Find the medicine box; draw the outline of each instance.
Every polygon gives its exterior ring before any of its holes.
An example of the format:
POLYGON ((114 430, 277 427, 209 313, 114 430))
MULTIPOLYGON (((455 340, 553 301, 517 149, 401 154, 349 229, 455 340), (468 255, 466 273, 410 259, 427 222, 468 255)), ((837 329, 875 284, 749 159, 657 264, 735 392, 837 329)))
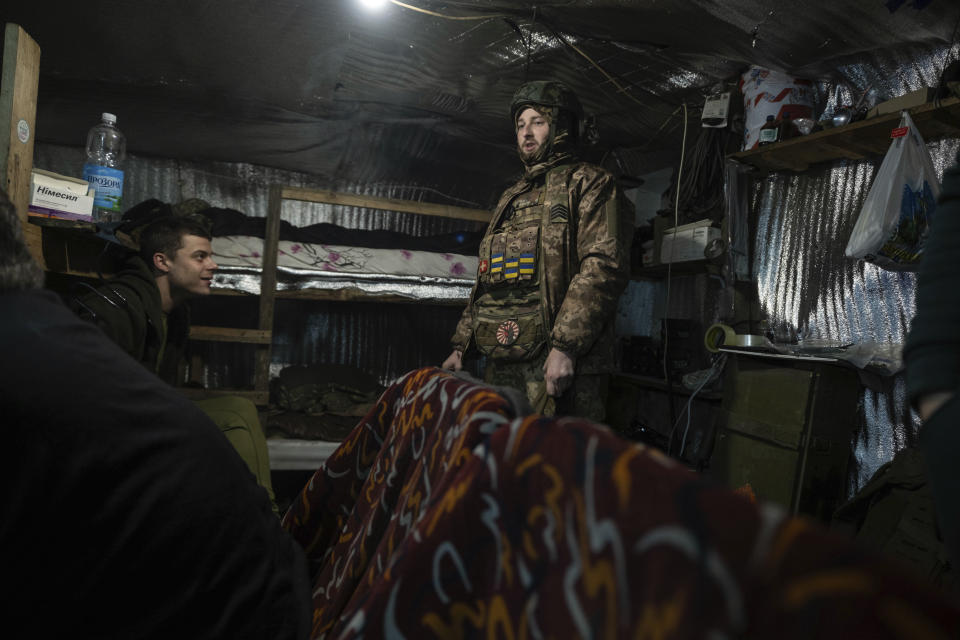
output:
POLYGON ((95 191, 86 181, 34 168, 31 175, 31 187, 29 207, 33 213, 73 219, 90 220, 92 215, 94 195, 95 191))

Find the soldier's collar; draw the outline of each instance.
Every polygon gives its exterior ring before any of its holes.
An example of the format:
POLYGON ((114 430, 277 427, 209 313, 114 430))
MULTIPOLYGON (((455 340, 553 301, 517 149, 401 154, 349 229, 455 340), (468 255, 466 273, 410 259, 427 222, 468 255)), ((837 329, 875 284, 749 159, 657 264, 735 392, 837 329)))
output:
POLYGON ((555 154, 549 160, 525 168, 524 180, 530 181, 544 174, 551 169, 557 166, 575 161, 574 155, 570 153, 555 154))

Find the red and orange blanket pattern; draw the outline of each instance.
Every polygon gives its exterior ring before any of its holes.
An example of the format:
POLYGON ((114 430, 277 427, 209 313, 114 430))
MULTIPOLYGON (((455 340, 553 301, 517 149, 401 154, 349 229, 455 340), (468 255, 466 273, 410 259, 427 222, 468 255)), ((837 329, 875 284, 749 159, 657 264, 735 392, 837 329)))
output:
POLYGON ((318 470, 284 518, 284 525, 304 547, 314 566, 314 638, 502 638, 510 640, 582 638, 612 639, 731 638, 956 638, 960 629, 960 608, 943 593, 813 524, 707 483, 657 451, 625 440, 603 426, 572 418, 514 417, 510 405, 491 389, 431 367, 411 372, 390 387, 332 457, 318 470))

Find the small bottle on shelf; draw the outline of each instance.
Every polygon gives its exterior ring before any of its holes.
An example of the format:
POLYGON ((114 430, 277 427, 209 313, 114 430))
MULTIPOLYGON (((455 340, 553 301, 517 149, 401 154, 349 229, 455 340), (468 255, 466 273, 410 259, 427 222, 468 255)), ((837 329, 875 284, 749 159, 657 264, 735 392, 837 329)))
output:
POLYGON ((783 141, 797 136, 797 132, 796 126, 792 119, 790 112, 787 112, 783 114, 779 127, 778 139, 783 141))
POLYGON ((779 138, 779 127, 773 115, 767 115, 766 122, 759 131, 759 137, 758 146, 764 146, 777 142, 779 138))

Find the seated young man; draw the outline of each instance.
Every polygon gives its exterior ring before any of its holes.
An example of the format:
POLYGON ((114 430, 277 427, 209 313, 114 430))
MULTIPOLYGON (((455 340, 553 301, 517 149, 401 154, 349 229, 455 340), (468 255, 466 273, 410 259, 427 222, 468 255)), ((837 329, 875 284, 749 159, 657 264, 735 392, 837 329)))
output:
MULTIPOLYGON (((213 274, 217 267, 211 248, 211 237, 205 226, 194 217, 164 216, 147 225, 140 234, 140 255, 131 257, 123 271, 91 292, 75 300, 73 305, 80 316, 97 324, 107 336, 141 364, 167 382, 174 384, 189 331, 189 309, 185 303, 190 297, 208 295, 213 274)), ((266 441, 255 406, 248 399, 232 396, 224 396, 195 402, 218 426, 240 455, 275 504, 266 441)))
POLYGON ((44 276, 25 248, 15 209, 0 190, 0 392, 6 480, 0 486, 0 606, 4 638, 232 638, 301 640, 308 636, 312 609, 306 562, 300 547, 283 531, 264 492, 210 419, 184 396, 144 369, 89 323, 78 319, 53 292, 41 289, 44 276))

